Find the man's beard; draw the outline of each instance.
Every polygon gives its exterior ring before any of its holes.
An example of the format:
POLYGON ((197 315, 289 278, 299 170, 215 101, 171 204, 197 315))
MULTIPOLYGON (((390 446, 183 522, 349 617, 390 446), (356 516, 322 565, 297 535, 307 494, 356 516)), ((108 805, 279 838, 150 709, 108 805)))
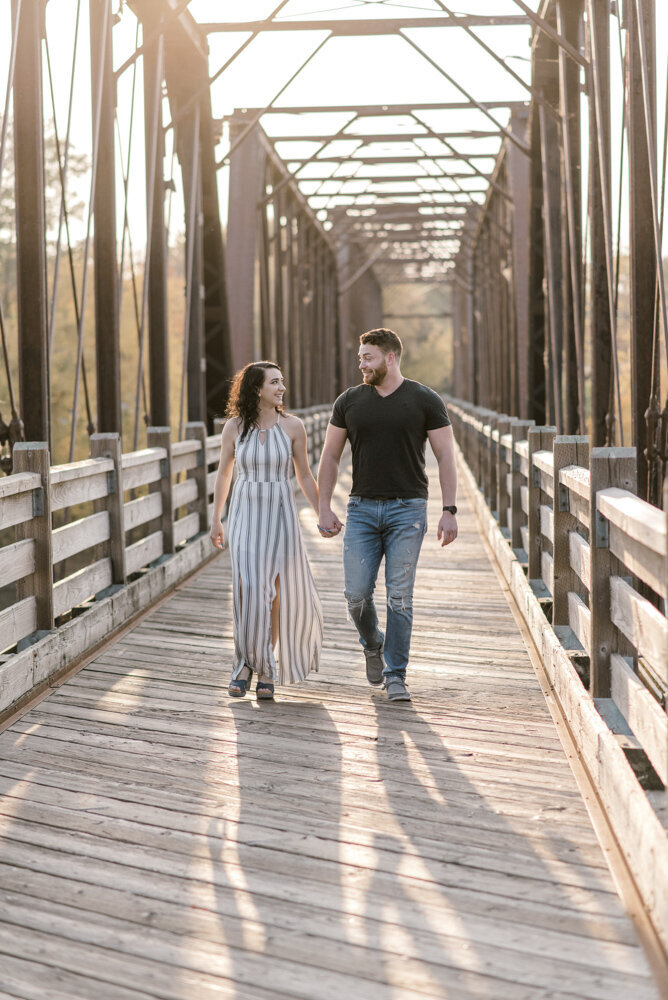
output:
POLYGON ((363 376, 365 384, 372 385, 376 385, 381 384, 387 374, 387 365, 383 362, 379 367, 372 371, 370 375, 363 376))

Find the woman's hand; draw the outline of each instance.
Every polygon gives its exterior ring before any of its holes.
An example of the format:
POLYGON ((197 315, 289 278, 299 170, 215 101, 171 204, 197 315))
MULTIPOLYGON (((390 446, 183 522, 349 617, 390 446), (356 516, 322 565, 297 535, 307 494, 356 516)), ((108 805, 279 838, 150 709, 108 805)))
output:
POLYGON ((221 522, 213 520, 211 525, 210 534, 210 539, 213 545, 218 549, 223 550, 225 546, 224 535, 222 524, 221 522))

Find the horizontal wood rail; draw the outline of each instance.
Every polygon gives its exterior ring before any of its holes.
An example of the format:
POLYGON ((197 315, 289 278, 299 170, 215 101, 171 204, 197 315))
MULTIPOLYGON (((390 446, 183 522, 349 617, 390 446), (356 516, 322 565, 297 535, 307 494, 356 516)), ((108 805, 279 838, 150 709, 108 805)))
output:
MULTIPOLYGON (((48 684, 137 614, 148 608, 215 553, 208 536, 223 421, 216 421, 215 433, 209 436, 203 423, 187 423, 185 441, 172 442, 169 427, 148 428, 148 448, 123 454, 117 434, 92 435, 90 459, 50 468, 47 444, 22 442, 13 449, 14 474, 0 481, 0 586, 4 600, 0 607, 0 715, 7 713, 48 684), (59 512, 59 526, 54 528, 54 512, 59 512)), ((306 425, 310 464, 318 461, 331 408, 322 406, 296 411, 306 425)))
POLYGON ((454 399, 446 399, 460 450, 466 463, 465 475, 483 528, 533 638, 549 680, 663 945, 668 951, 668 843, 666 786, 668 782, 668 621, 665 614, 668 594, 668 480, 663 511, 636 497, 635 448, 590 448, 586 436, 558 436, 554 427, 540 427, 454 399))

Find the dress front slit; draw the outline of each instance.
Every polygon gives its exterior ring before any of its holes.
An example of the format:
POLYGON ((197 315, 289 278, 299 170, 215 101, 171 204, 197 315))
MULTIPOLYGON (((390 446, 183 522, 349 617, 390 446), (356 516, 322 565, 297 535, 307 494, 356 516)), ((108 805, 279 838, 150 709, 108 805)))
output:
POLYGON ((292 469, 292 442, 281 426, 279 416, 276 425, 264 431, 264 444, 257 429, 251 430, 242 442, 238 436, 235 446, 235 466, 237 475, 231 497, 228 519, 228 533, 233 575, 233 599, 235 654, 232 677, 237 678, 245 664, 259 674, 269 675, 277 684, 291 684, 303 680, 309 672, 318 670, 323 628, 322 612, 302 538, 290 477, 292 469), (270 611, 275 598, 277 577, 280 581, 278 642, 274 653, 270 611))

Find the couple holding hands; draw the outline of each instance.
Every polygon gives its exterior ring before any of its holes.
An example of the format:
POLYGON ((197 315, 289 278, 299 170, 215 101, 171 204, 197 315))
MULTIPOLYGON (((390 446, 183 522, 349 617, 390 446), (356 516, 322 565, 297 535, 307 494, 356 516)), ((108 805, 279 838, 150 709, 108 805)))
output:
POLYGON ((365 656, 368 683, 384 687, 390 701, 410 701, 406 678, 413 618, 412 599, 417 562, 427 526, 428 483, 425 468, 425 445, 428 438, 438 464, 443 510, 436 533, 443 546, 456 539, 456 471, 452 427, 443 401, 433 390, 400 374, 402 343, 394 331, 377 328, 360 336, 359 366, 364 382, 345 391, 335 401, 320 461, 317 485, 308 464, 305 428, 300 419, 283 411, 285 387, 279 366, 267 361, 249 363, 234 378, 223 431, 210 534, 213 545, 223 548, 222 514, 235 468, 236 476, 228 512, 228 538, 232 564, 235 653, 229 695, 243 697, 255 671, 257 699, 273 699, 275 684, 294 684, 318 668, 323 634, 322 612, 303 542, 290 481, 293 468, 299 485, 317 515, 321 537, 333 539, 344 527, 330 506, 346 439, 351 443, 353 480, 346 515, 343 552, 345 598, 365 656), (387 611, 385 632, 380 630, 373 594, 382 556, 385 560, 387 611))

